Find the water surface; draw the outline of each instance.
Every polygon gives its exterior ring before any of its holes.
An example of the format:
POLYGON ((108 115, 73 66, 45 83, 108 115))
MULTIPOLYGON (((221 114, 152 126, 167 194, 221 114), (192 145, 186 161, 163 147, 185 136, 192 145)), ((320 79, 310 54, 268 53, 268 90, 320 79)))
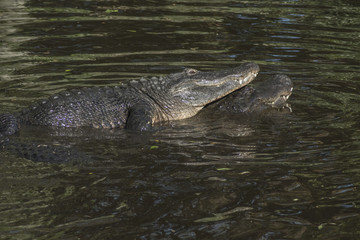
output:
POLYGON ((235 66, 246 61, 257 62, 262 69, 254 84, 278 72, 291 76, 295 87, 291 97, 292 113, 276 112, 268 116, 249 118, 205 111, 191 119, 175 122, 151 133, 136 133, 120 129, 111 130, 96 130, 80 129, 60 130, 25 128, 19 134, 19 138, 26 141, 78 149, 92 156, 92 163, 79 165, 38 163, 4 152, 0 153, 0 186, 1 190, 0 217, 0 237, 5 239, 359 239, 360 132, 359 128, 360 112, 360 60, 360 6, 357 0, 249 1, 190 0, 166 1, 19 1, 2 0, 0 4, 0 112, 14 112, 64 89, 88 86, 114 85, 144 76, 161 75, 192 67, 202 70, 215 70, 235 66))

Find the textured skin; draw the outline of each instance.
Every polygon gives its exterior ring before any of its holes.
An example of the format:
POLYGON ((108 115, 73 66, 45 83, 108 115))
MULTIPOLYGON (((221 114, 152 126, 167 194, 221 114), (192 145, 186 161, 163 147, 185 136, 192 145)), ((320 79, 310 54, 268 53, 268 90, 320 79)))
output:
POLYGON ((132 81, 128 84, 116 87, 103 87, 85 88, 61 92, 43 101, 36 103, 20 112, 13 115, 9 114, 0 115, 0 135, 10 135, 15 133, 21 125, 32 125, 49 126, 72 127, 89 126, 97 128, 125 128, 139 130, 146 130, 150 128, 156 123, 182 119, 192 117, 206 105, 246 85, 255 78, 259 70, 258 64, 250 63, 244 63, 238 67, 214 72, 203 72, 192 69, 186 69, 182 72, 168 75, 164 77, 147 79, 143 78, 137 81, 132 81))
POLYGON ((231 113, 259 113, 274 108, 279 109, 287 107, 291 110, 286 102, 291 94, 293 89, 293 85, 291 80, 288 76, 284 75, 275 75, 263 82, 255 88, 251 86, 246 86, 230 94, 224 98, 210 106, 211 108, 215 108, 215 111, 225 111, 231 113))
POLYGON ((132 91, 121 87, 103 87, 101 88, 83 88, 79 90, 75 90, 65 91, 53 96, 48 99, 41 102, 37 103, 22 111, 18 114, 21 124, 36 125, 70 127, 89 126, 97 128, 109 128, 124 127, 126 123, 126 119, 130 103, 137 104, 138 100, 134 97, 131 96, 135 94, 130 92, 132 91), (125 98, 119 97, 122 95, 128 96, 125 98))
POLYGON ((13 115, 9 114, 4 114, 0 115, 0 136, 5 135, 11 135, 18 131, 19 127, 18 119, 13 115))

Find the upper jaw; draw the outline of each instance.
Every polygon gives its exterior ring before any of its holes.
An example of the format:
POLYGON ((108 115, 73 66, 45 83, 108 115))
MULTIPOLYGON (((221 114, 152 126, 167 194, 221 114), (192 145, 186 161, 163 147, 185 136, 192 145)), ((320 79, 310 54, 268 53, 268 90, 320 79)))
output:
POLYGON ((230 74, 226 76, 218 77, 218 79, 214 80, 200 79, 195 81, 194 84, 201 87, 216 87, 220 86, 225 85, 234 81, 239 84, 239 88, 251 82, 257 75, 259 71, 259 69, 257 65, 256 64, 257 68, 253 67, 253 69, 248 69, 244 70, 242 69, 237 73, 230 74))

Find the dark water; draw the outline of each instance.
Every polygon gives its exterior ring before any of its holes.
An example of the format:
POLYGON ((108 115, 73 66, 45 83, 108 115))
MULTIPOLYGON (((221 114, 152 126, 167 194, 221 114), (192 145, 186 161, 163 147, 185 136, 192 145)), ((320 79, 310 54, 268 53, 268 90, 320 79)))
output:
POLYGON ((234 66, 245 61, 257 62, 262 69, 257 82, 275 73, 285 73, 292 78, 295 88, 290 100, 293 113, 279 113, 257 118, 244 118, 232 115, 204 112, 191 119, 175 122, 159 131, 148 133, 136 133, 123 130, 106 131, 26 129, 20 133, 20 138, 36 142, 79 148, 95 157, 93 164, 79 166, 36 163, 1 151, 0 158, 0 239, 360 239, 360 227, 360 123, 360 5, 358 0, 226 1, 215 0, 199 1, 182 0, 174 1, 70 1, 0 0, 0 112, 11 112, 24 108, 32 102, 68 88, 83 86, 115 85, 128 79, 180 71, 185 67, 194 67, 203 70, 214 70, 234 66))

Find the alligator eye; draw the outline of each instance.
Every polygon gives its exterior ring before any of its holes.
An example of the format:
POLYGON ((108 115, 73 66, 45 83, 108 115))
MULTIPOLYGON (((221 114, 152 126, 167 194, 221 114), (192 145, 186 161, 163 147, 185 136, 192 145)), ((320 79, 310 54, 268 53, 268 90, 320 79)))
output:
POLYGON ((198 71, 195 69, 186 69, 186 73, 189 75, 193 75, 197 73, 198 71))

